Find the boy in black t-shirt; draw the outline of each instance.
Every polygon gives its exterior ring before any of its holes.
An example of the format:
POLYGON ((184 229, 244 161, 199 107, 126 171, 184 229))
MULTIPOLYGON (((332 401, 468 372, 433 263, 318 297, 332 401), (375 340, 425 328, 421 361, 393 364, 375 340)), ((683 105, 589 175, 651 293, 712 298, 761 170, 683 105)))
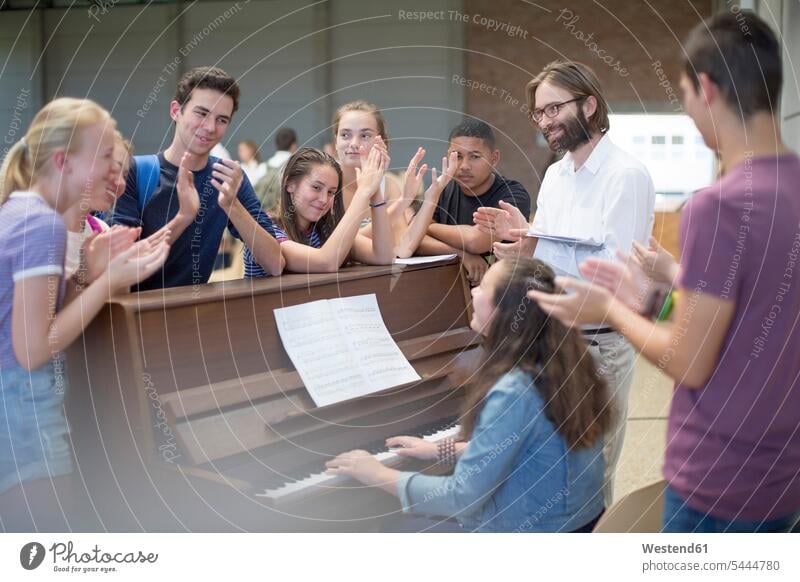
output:
POLYGON ((488 267, 482 256, 491 252, 493 240, 490 235, 482 232, 474 225, 473 214, 479 207, 486 206, 498 207, 501 200, 514 205, 527 217, 530 213, 530 195, 519 182, 507 179, 494 170, 501 154, 496 147, 494 132, 487 123, 474 119, 465 119, 450 132, 448 153, 458 153, 458 164, 454 181, 449 184, 442 193, 426 236, 418 247, 418 254, 426 255, 456 253, 460 255, 472 282, 478 282, 488 267))

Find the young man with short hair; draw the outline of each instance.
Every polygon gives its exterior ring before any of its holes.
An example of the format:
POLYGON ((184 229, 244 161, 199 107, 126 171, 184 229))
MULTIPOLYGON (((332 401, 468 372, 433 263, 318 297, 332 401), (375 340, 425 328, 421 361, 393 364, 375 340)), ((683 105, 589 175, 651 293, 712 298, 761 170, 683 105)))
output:
POLYGON ((458 163, 454 178, 445 188, 441 195, 426 236, 418 248, 418 254, 444 254, 456 252, 461 255, 472 281, 476 283, 489 267, 483 256, 492 251, 493 237, 473 225, 473 215, 480 207, 497 207, 502 202, 512 205, 527 217, 530 213, 530 195, 519 182, 505 178, 495 170, 500 157, 493 130, 487 123, 469 117, 460 123, 450 132, 448 152, 457 154, 458 163))
POLYGON ((800 251, 800 159, 782 143, 777 116, 782 80, 781 48, 770 26, 750 11, 720 14, 694 28, 685 47, 685 61, 680 83, 686 112, 692 118, 707 145, 718 153, 725 173, 715 184, 695 194, 683 210, 681 220, 682 257, 670 323, 656 325, 632 309, 630 289, 637 287, 631 270, 605 261, 588 261, 581 268, 596 284, 569 278, 558 281, 570 293, 550 298, 535 292, 530 294, 548 312, 573 325, 602 319, 621 331, 643 355, 676 381, 669 418, 664 470, 667 484, 662 530, 686 532, 787 532, 800 520, 800 293, 797 289, 798 255, 800 251))
POLYGON ((279 245, 273 235, 273 224, 261 209, 252 187, 237 162, 212 157, 209 152, 223 137, 238 106, 239 88, 236 80, 217 67, 199 67, 187 72, 179 81, 174 99, 170 102, 170 115, 175 124, 174 137, 169 147, 155 156, 136 156, 131 166, 125 192, 116 203, 110 223, 142 228, 142 239, 162 229, 170 231, 171 252, 161 270, 138 286, 140 290, 206 283, 211 275, 221 239, 226 227, 249 248, 263 268, 272 275, 281 274, 284 264, 279 245))

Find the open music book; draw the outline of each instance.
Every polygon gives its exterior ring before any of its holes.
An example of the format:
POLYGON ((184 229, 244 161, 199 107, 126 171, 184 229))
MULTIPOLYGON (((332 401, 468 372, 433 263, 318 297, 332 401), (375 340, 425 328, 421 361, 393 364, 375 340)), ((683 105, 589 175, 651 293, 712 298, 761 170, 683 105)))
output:
POLYGON ((274 310, 278 330, 285 349, 302 379, 316 406, 326 406, 421 379, 400 350, 386 328, 381 315, 375 294, 355 296, 317 301, 274 310))

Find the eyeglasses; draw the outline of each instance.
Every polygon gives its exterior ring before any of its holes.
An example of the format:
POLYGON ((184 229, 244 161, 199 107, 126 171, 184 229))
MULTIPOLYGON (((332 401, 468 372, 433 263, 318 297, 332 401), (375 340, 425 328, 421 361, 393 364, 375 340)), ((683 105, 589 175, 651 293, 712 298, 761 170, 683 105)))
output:
POLYGON ((550 104, 543 108, 533 110, 528 112, 528 116, 531 121, 538 124, 544 116, 551 119, 557 116, 563 106, 570 103, 583 100, 586 97, 582 96, 563 102, 550 104))

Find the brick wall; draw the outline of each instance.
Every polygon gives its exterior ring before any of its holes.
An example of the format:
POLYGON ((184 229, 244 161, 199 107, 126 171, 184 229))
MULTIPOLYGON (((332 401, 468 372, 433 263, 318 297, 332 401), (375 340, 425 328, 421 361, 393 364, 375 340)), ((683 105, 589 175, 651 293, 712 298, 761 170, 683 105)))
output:
POLYGON ((507 176, 522 181, 535 199, 543 172, 552 160, 550 151, 527 121, 523 112, 525 84, 547 63, 558 57, 579 60, 595 69, 614 112, 672 111, 679 107, 680 92, 678 86, 681 45, 691 27, 712 13, 712 0, 657 0, 643 1, 606 0, 596 3, 590 0, 578 0, 565 4, 549 0, 526 2, 518 0, 464 0, 461 17, 465 27, 465 86, 465 103, 467 113, 485 120, 496 129, 501 150, 500 171, 507 176), (654 64, 659 62, 663 71, 660 77, 654 64))

